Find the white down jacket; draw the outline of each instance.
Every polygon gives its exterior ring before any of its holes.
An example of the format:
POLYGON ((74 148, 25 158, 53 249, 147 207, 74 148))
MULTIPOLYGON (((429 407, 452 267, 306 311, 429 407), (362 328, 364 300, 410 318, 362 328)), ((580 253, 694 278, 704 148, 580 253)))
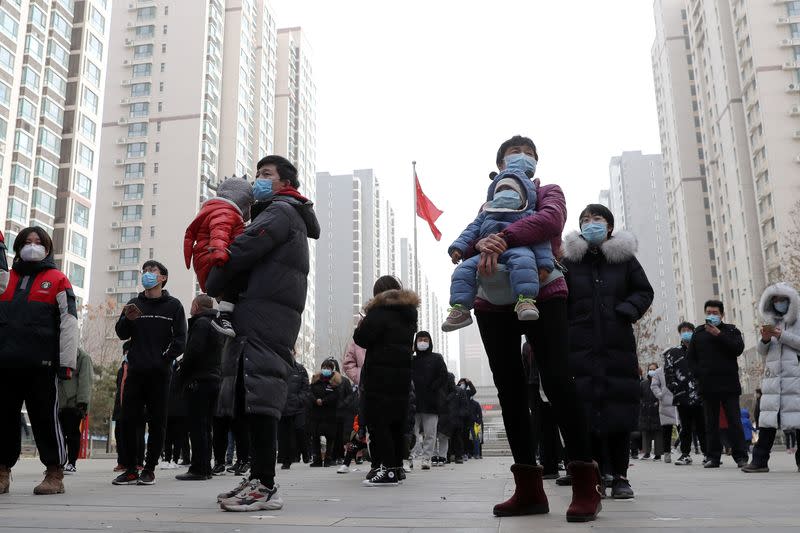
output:
POLYGON ((779 340, 773 337, 768 344, 759 339, 757 343, 757 352, 765 358, 765 368, 761 388, 763 394, 760 403, 759 426, 780 429, 800 429, 800 358, 800 322, 797 317, 800 312, 800 294, 788 283, 777 283, 767 288, 762 296, 759 306, 760 312, 765 324, 771 324, 781 328, 782 332, 779 340), (783 296, 789 299, 790 305, 786 314, 781 315, 775 311, 772 301, 774 296, 783 296))

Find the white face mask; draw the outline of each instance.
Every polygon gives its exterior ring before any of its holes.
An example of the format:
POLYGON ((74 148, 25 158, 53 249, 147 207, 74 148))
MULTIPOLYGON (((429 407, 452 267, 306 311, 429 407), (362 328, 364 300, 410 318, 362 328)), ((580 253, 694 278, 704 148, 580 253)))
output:
POLYGON ((27 244, 22 247, 19 255, 23 261, 30 262, 36 262, 41 261, 46 258, 47 254, 44 246, 37 244, 27 244))
POLYGON ((426 342, 418 342, 416 346, 418 351, 422 352, 426 351, 430 348, 430 344, 426 342))

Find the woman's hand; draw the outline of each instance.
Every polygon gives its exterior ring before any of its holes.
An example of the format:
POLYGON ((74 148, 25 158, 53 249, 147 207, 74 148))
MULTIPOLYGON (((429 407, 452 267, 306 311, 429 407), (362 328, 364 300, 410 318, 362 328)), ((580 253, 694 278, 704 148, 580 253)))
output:
POLYGON ((493 274, 497 269, 498 257, 507 250, 508 246, 506 242, 500 234, 492 234, 478 241, 475 246, 476 251, 480 252, 480 258, 478 266, 478 271, 480 275, 485 277, 493 274))

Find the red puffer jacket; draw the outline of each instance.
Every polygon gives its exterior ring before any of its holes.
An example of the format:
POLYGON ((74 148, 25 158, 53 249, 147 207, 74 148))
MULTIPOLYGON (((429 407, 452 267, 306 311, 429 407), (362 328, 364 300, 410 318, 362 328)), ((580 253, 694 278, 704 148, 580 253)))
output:
POLYGON ((244 231, 244 223, 242 215, 239 209, 234 203, 224 199, 218 198, 205 202, 197 216, 186 230, 184 240, 184 254, 187 270, 192 263, 201 288, 205 293, 205 282, 212 267, 223 265, 228 261, 229 255, 228 249, 232 241, 244 231))

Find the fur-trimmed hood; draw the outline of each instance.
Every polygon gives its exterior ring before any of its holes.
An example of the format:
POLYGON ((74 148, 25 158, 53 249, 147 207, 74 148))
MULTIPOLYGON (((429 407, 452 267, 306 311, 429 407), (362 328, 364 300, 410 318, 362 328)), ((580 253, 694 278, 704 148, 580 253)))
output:
POLYGON ((404 290, 390 290, 379 294, 369 301, 365 307, 366 312, 374 308, 379 307, 410 306, 417 308, 420 303, 419 298, 415 292, 403 289, 404 290))
POLYGON ((762 295, 759 305, 759 310, 762 317, 766 323, 773 324, 778 324, 783 321, 786 325, 792 325, 797 321, 800 310, 800 296, 797 291, 789 283, 781 282, 772 285, 767 288, 762 295), (776 296, 781 296, 789 299, 789 308, 786 314, 782 316, 777 313, 772 305, 772 299, 776 296))
MULTIPOLYGON (((340 373, 336 371, 334 371, 330 379, 331 385, 335 388, 342 384, 342 377, 340 373)), ((311 383, 316 383, 322 379, 321 372, 318 372, 313 375, 311 383)))
MULTIPOLYGON (((608 262, 614 264, 624 263, 635 257, 638 247, 638 242, 635 236, 631 233, 624 230, 613 232, 612 237, 601 244, 600 250, 608 262)), ((563 250, 563 259, 577 263, 581 261, 589 250, 591 245, 583 238, 579 232, 573 231, 565 237, 562 250, 563 250)))

